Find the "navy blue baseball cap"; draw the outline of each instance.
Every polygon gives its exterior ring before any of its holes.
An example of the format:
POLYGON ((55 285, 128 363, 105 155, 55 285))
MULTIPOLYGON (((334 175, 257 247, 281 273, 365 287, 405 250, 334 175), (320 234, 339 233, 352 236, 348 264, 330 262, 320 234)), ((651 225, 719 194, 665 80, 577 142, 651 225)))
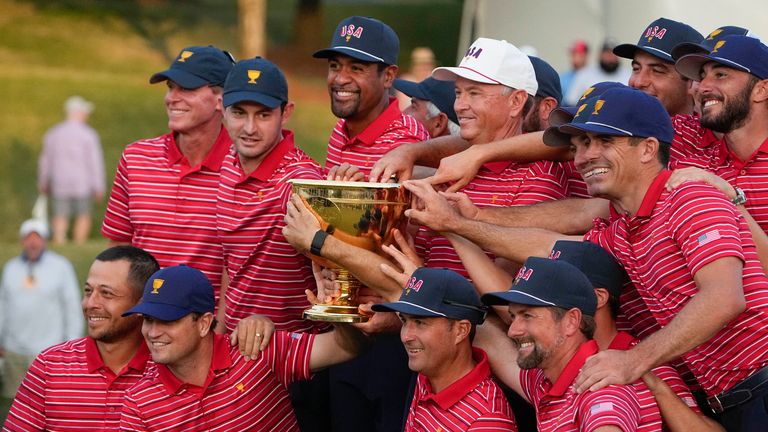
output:
MULTIPOLYGON (((638 90, 630 88, 616 88, 608 90, 600 96, 580 105, 575 116, 571 122, 557 127, 558 132, 569 135, 576 135, 584 133, 591 133, 614 136, 639 137, 653 137, 662 142, 667 144, 671 143, 674 134, 674 130, 669 115, 659 100, 638 90)), ((545 130, 544 143, 550 146, 570 146, 570 137, 565 137, 561 134, 548 134, 545 130)))
POLYGON ((733 35, 748 36, 754 37, 760 39, 756 35, 746 28, 735 26, 723 26, 714 30, 700 41, 698 43, 688 42, 684 42, 679 44, 672 50, 671 55, 675 61, 685 55, 692 54, 707 54, 711 52, 717 42, 723 39, 724 37, 733 35))
POLYGON ((232 55, 211 45, 207 46, 193 46, 182 49, 179 54, 167 70, 153 74, 148 82, 154 84, 166 80, 170 80, 184 88, 193 89, 208 85, 223 85, 228 74, 235 62, 232 55))
POLYGON ((458 119, 454 109, 455 95, 455 84, 451 81, 442 81, 429 77, 419 83, 401 79, 395 79, 393 86, 405 95, 432 102, 441 112, 445 113, 450 120, 458 125, 458 119))
POLYGON ((704 38, 701 34, 690 26, 681 22, 676 21, 665 18, 659 18, 651 23, 643 33, 636 44, 622 44, 615 47, 613 51, 617 56, 630 59, 633 59, 636 51, 641 50, 669 62, 674 62, 671 52, 678 44, 686 42, 698 43, 704 38))
POLYGON ((694 80, 699 81, 702 66, 706 63, 713 62, 738 70, 749 73, 762 80, 768 78, 768 47, 758 39, 748 36, 731 35, 722 39, 715 44, 710 54, 691 54, 683 56, 676 62, 675 67, 680 74, 694 80))
POLYGON ((258 103, 273 109, 288 101, 288 88, 287 81, 282 71, 275 64, 268 60, 258 56, 252 59, 242 60, 234 65, 228 76, 224 85, 223 104, 226 107, 245 101, 258 103))
POLYGON ((620 294, 622 289, 629 279, 625 270, 608 251, 596 244, 588 241, 573 241, 561 240, 556 242, 550 254, 550 258, 562 260, 571 264, 582 272, 589 280, 595 288, 603 288, 616 297, 620 294))
POLYGON ((528 56, 533 66, 538 87, 536 94, 536 96, 545 97, 551 97, 555 99, 559 105, 562 101, 562 89, 559 75, 555 69, 550 64, 538 57, 532 56, 528 56))
POLYGON ((487 305, 505 305, 510 303, 544 307, 579 308, 584 315, 594 316, 597 306, 597 300, 593 285, 587 277, 577 268, 565 261, 536 257, 529 257, 519 271, 509 291, 489 293, 482 296, 482 301, 487 305))
POLYGON ((475 288, 469 281, 452 270, 441 268, 426 268, 422 267, 414 271, 409 282, 398 301, 394 302, 373 305, 372 310, 382 312, 398 312, 421 317, 441 317, 458 320, 466 319, 474 324, 480 324, 484 321, 487 310, 480 300, 475 288))
POLYGON ((627 88, 627 86, 618 82, 607 81, 603 82, 597 83, 585 90, 579 99, 576 105, 567 107, 557 107, 550 113, 549 120, 550 127, 556 127, 571 121, 575 115, 579 105, 580 105, 595 97, 602 95, 606 91, 612 88, 627 88))
POLYGON ((208 279, 200 270, 184 265, 178 265, 159 270, 152 275, 145 285, 144 291, 141 302, 121 315, 126 316, 137 313, 163 321, 175 321, 191 313, 201 313, 214 312, 215 303, 212 285, 208 279))
POLYGON ((381 21, 370 17, 352 16, 341 21, 335 31, 329 48, 316 51, 312 56, 316 58, 329 58, 336 54, 342 54, 364 62, 383 63, 389 65, 396 65, 399 53, 399 38, 392 28, 381 21))

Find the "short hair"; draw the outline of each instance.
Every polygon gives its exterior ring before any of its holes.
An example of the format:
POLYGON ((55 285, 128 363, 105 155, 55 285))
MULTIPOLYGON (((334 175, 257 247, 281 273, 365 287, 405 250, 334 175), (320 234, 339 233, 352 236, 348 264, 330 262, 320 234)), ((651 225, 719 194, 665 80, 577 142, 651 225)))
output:
MULTIPOLYGON (((442 111, 438 110, 440 109, 430 101, 426 101, 427 113, 426 117, 428 120, 433 118, 439 115, 442 111)), ((449 134, 453 136, 458 136, 460 133, 460 126, 448 118, 447 121, 448 121, 447 125, 448 125, 449 134)))
MULTIPOLYGON (((593 339, 596 326, 595 322, 594 317, 582 313, 581 317, 580 328, 581 333, 589 340, 593 339)), ((555 321, 560 322, 566 314, 570 309, 559 307, 548 307, 549 311, 550 310, 555 321)))
MULTIPOLYGON (((670 155, 670 150, 671 144, 662 141, 657 139, 659 143, 659 148, 657 153, 657 157, 659 161, 664 167, 668 166, 670 155)), ((646 139, 645 137, 629 137, 629 143, 631 146, 635 146, 639 145, 642 141, 646 139)))
POLYGON ((140 298, 143 293, 144 287, 151 275, 158 271, 160 267, 156 259, 149 253, 142 249, 132 246, 122 245, 112 247, 105 250, 98 254, 95 259, 96 261, 109 262, 124 260, 128 261, 130 265, 127 282, 135 298, 140 298))

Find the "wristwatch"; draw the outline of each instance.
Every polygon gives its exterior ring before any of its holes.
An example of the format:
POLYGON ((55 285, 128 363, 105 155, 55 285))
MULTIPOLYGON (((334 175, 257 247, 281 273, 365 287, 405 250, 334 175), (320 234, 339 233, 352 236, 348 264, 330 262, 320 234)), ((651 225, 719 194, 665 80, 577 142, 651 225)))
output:
POLYGON ((747 201, 746 195, 742 189, 738 187, 734 187, 734 190, 736 195, 731 201, 734 205, 739 206, 745 204, 747 201))

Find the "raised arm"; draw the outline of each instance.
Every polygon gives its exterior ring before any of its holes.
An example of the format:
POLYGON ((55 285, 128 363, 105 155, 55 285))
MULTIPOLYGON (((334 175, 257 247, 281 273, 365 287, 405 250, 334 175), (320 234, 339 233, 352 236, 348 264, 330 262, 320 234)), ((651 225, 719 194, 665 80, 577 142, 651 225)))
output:
POLYGON ((393 176, 401 180, 413 178, 413 169, 415 165, 419 165, 436 168, 442 158, 455 154, 468 148, 470 144, 459 137, 453 136, 444 136, 425 141, 405 144, 392 150, 380 158, 374 165, 369 175, 369 182, 386 182, 393 176))

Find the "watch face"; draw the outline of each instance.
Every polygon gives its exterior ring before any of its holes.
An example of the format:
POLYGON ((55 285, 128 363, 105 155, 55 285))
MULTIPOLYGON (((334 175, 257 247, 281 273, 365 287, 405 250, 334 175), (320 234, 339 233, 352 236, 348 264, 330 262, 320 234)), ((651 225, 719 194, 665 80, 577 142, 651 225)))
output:
POLYGON ((732 201, 736 206, 740 205, 745 204, 747 200, 744 192, 741 188, 735 187, 734 186, 735 193, 736 191, 736 196, 732 201))

